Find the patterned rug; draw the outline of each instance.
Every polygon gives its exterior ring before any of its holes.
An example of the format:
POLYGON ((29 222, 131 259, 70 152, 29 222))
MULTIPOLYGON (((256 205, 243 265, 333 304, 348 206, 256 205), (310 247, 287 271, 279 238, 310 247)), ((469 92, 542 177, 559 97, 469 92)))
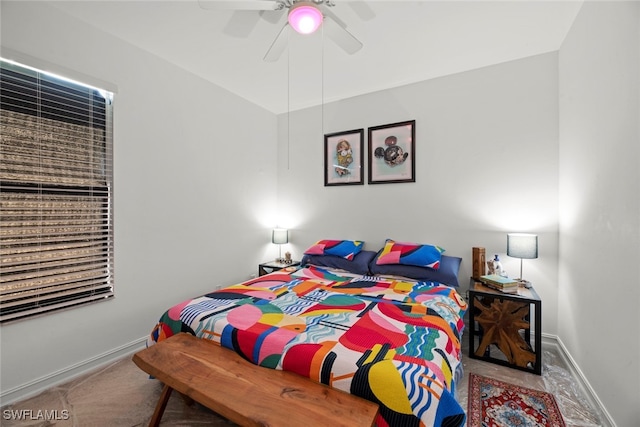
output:
POLYGON ((565 423, 553 395, 546 392, 518 386, 493 379, 470 373, 469 380, 468 407, 468 427, 565 427, 565 423))

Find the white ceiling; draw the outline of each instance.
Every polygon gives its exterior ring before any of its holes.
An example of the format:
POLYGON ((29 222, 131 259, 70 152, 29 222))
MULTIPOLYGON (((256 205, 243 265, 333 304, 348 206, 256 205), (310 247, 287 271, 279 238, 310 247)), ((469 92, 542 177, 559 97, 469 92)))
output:
POLYGON ((277 62, 264 62, 262 58, 284 23, 284 13, 277 24, 259 17, 258 12, 203 9, 196 0, 165 1, 161 0, 127 1, 59 1, 51 4, 66 12, 185 69, 275 113, 284 112, 512 60, 558 50, 581 6, 583 1, 504 0, 500 1, 378 1, 355 2, 336 0, 332 11, 347 24, 347 29, 365 45, 354 55, 348 55, 329 39, 324 40, 321 31, 307 37, 292 32, 288 49, 277 62), (237 30, 252 29, 245 37, 230 35, 229 23, 237 30), (375 15, 370 19, 362 19, 362 7, 375 15))

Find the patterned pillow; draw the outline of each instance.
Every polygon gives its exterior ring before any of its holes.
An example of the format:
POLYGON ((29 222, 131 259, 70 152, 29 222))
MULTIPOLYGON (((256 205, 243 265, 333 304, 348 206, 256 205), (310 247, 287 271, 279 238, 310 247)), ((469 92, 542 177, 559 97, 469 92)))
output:
POLYGON ((349 260, 353 259, 355 255, 361 251, 365 241, 339 240, 320 240, 303 253, 307 255, 332 255, 341 257, 349 260))
POLYGON ((396 242, 388 238, 385 245, 377 258, 376 263, 380 265, 389 264, 396 264, 409 265, 432 268, 438 270, 440 263, 442 254, 445 250, 441 247, 430 245, 411 243, 396 242))

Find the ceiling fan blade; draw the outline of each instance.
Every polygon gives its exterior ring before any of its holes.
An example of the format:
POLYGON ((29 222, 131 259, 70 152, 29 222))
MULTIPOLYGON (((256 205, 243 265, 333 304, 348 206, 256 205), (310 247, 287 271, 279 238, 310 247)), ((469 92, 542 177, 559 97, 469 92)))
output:
POLYGON ((275 0, 198 0, 200 7, 204 9, 237 10, 280 10, 283 6, 281 3, 275 0))
POLYGON ((264 61, 269 62, 274 62, 278 60, 284 51, 288 44, 288 35, 290 30, 290 26, 287 22, 282 28, 268 50, 263 59, 264 61))
POLYGON ((284 11, 284 7, 283 9, 272 11, 261 11, 259 12, 259 16, 266 21, 272 24, 275 24, 279 22, 285 14, 284 11))
POLYGON ((329 16, 325 16, 323 24, 323 32, 336 43, 340 47, 349 54, 353 54, 362 48, 363 44, 344 27, 339 24, 329 16))
POLYGON ((340 26, 346 29, 347 25, 344 21, 343 21, 336 15, 334 14, 332 10, 326 7, 325 7, 323 8, 322 9, 322 13, 325 18, 329 18, 331 19, 340 26))
POLYGON ((364 1, 360 0, 358 1, 355 0, 347 2, 352 9, 353 9, 360 19, 364 21, 369 21, 373 19, 376 15, 372 8, 364 1))
POLYGON ((223 29, 223 33, 234 37, 245 38, 249 35, 256 25, 260 17, 257 13, 253 12, 239 11, 235 11, 223 29))

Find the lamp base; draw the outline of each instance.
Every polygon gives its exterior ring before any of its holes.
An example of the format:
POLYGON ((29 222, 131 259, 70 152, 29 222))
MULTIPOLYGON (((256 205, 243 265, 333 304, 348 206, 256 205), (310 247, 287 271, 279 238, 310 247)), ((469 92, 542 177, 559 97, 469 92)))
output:
POLYGON ((528 289, 532 287, 532 285, 530 281, 520 278, 519 278, 515 280, 517 280, 520 286, 521 286, 528 289))

